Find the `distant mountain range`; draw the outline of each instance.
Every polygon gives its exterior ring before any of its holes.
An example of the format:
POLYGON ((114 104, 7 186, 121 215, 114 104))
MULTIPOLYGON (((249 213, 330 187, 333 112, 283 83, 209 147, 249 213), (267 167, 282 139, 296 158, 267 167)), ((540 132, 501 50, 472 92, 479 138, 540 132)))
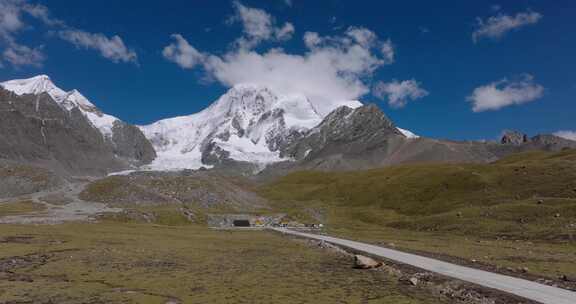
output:
POLYGON ((511 153, 530 150, 559 150, 565 148, 576 148, 576 142, 551 135, 540 135, 530 138, 518 132, 505 132, 501 142, 460 142, 423 138, 398 127, 375 105, 364 105, 358 101, 335 101, 330 104, 317 104, 302 94, 282 95, 269 88, 257 85, 239 85, 234 87, 203 111, 191 115, 165 119, 146 126, 134 126, 101 111, 77 90, 65 91, 55 86, 48 76, 42 75, 27 79, 6 81, 0 84, 0 159, 39 164, 74 174, 100 175, 122 170, 164 170, 216 168, 245 173, 268 172, 282 172, 301 168, 329 170, 362 169, 401 163, 438 161, 455 162, 483 162, 492 161, 511 153))

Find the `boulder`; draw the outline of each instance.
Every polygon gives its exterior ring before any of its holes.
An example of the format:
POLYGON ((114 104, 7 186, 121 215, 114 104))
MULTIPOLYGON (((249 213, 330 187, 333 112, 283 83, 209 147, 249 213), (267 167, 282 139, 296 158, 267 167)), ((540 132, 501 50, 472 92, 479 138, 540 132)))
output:
POLYGON ((560 276, 560 280, 567 282, 576 282, 576 276, 562 275, 560 276))
POLYGON ((520 145, 528 142, 528 138, 527 135, 517 131, 507 130, 505 130, 501 138, 500 142, 503 144, 520 145))
POLYGON ((419 284, 419 279, 415 277, 410 277, 404 276, 399 279, 399 281, 407 285, 416 286, 419 284))
POLYGON ((354 258, 354 268, 361 269, 368 269, 377 268, 383 265, 383 263, 375 261, 374 259, 365 256, 359 255, 355 255, 354 258))

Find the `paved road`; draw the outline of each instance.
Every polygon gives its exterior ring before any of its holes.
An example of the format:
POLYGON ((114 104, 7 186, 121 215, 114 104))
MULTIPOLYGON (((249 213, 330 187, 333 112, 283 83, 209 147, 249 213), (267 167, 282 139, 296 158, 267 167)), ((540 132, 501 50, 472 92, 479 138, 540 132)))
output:
POLYGON ((319 240, 361 251, 387 259, 405 264, 408 264, 429 271, 502 291, 545 304, 576 304, 576 292, 572 292, 567 290, 508 276, 485 271, 453 264, 434 259, 359 242, 321 235, 299 232, 283 228, 272 228, 276 231, 302 237, 319 240))

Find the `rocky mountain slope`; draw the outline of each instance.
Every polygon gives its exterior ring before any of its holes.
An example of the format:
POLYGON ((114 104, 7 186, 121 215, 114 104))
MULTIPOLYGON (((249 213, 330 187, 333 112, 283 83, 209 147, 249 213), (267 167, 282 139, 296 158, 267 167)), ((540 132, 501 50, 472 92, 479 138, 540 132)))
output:
POLYGON ((206 109, 196 114, 162 120, 150 125, 140 127, 158 151, 158 159, 150 165, 154 169, 194 168, 220 164, 228 160, 263 164, 280 161, 279 149, 300 137, 302 132, 314 126, 322 120, 312 105, 304 96, 279 96, 266 87, 243 85, 232 89, 206 109))
POLYGON ((333 102, 331 112, 324 103, 319 112, 320 105, 302 95, 281 95, 266 87, 255 85, 238 85, 231 89, 208 108, 196 114, 162 120, 147 126, 140 127, 158 152, 158 158, 147 168, 154 170, 187 168, 214 167, 235 172, 259 172, 265 168, 277 174, 286 170, 305 169, 339 170, 372 168, 400 163, 440 161, 455 162, 484 162, 493 161, 511 153, 532 150, 558 150, 565 147, 576 147, 576 143, 551 135, 541 135, 517 144, 516 139, 499 142, 461 142, 423 138, 407 130, 399 128, 375 105, 364 105, 357 101, 333 102))
POLYGON ((0 82, 0 159, 16 160, 47 166, 75 174, 100 174, 128 170, 166 170, 216 168, 234 173, 256 173, 266 168, 276 174, 297 169, 342 170, 370 168, 410 162, 489 162, 515 152, 531 150, 560 150, 564 148, 576 148, 576 142, 549 135, 540 135, 530 138, 520 133, 506 132, 500 142, 458 142, 420 137, 407 130, 399 128, 375 105, 364 105, 358 101, 334 101, 329 104, 314 101, 301 94, 283 95, 265 86, 244 84, 235 86, 206 109, 195 114, 161 120, 149 125, 136 127, 102 112, 77 90, 65 91, 55 86, 48 76, 40 75, 33 78, 0 82))
POLYGON ((572 230, 576 212, 576 149, 555 152, 532 151, 511 155, 489 164, 463 164, 435 163, 399 165, 376 169, 334 172, 307 171, 293 172, 266 184, 260 190, 261 195, 270 200, 270 204, 285 213, 300 212, 306 208, 317 208, 331 215, 329 224, 345 228, 360 224, 368 226, 388 226, 403 230, 438 231, 468 235, 512 236, 513 238, 567 239, 572 230))
POLYGON ((72 174, 100 174, 132 168, 151 162, 156 156, 155 150, 139 129, 101 111, 76 90, 66 92, 55 86, 47 76, 41 75, 30 79, 14 80, 0 83, 0 158, 41 165, 72 174))
POLYGON ((355 108, 340 107, 327 116, 319 125, 303 134, 301 139, 284 148, 280 156, 294 161, 275 164, 266 169, 263 175, 272 174, 277 175, 282 172, 304 169, 327 170, 350 170, 365 169, 404 163, 431 162, 491 162, 513 153, 535 150, 558 151, 567 148, 576 148, 576 142, 568 140, 552 135, 537 135, 530 139, 520 133, 505 133, 500 142, 449 141, 426 138, 416 136, 396 127, 376 105, 367 105, 355 108))
POLYGON ((176 206, 189 209, 197 209, 217 211, 251 211, 267 207, 266 200, 254 193, 250 181, 238 177, 224 176, 205 170, 184 170, 177 172, 140 172, 127 175, 110 176, 90 183, 80 195, 82 200, 104 203, 111 206, 124 208, 170 206, 176 206))
POLYGON ((44 168, 35 167, 27 165, 4 161, 0 161, 0 200, 8 198, 31 194, 56 188, 63 184, 62 178, 44 168))
MULTIPOLYGON (((332 116, 331 111, 341 106, 353 109, 363 105, 358 101, 335 101, 328 106, 324 104, 320 105, 302 95, 281 95, 266 87, 257 85, 237 85, 206 109, 196 114, 162 120, 150 125, 140 127, 157 150, 159 157, 151 164, 150 168, 157 169, 198 168, 202 166, 209 167, 222 165, 233 166, 240 163, 255 164, 258 169, 270 163, 294 160, 294 156, 287 152, 293 146, 310 130, 320 124, 326 116, 332 116)), ((400 137, 416 138, 417 136, 407 130, 395 129, 395 133, 400 137)))

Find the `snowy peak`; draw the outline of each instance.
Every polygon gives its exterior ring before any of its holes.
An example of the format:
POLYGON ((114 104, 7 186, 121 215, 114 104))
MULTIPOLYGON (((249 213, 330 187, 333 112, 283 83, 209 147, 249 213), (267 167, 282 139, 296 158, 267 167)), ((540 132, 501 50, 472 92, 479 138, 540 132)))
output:
POLYGON ((86 111, 96 112, 100 112, 91 102, 78 91, 75 89, 68 92, 64 95, 59 98, 61 100, 56 100, 59 102, 66 108, 69 110, 73 108, 78 107, 86 111))
POLYGON ((46 75, 39 75, 34 77, 26 79, 20 79, 12 80, 0 83, 1 86, 5 89, 13 92, 18 95, 31 94, 38 95, 36 94, 47 93, 51 95, 63 96, 67 93, 54 85, 50 78, 46 75))
POLYGON ((2 142, 9 144, 2 147, 2 157, 19 161, 39 161, 46 165, 77 174, 103 174, 109 172, 136 168, 141 165, 150 163, 156 155, 153 147, 138 128, 120 121, 114 117, 101 112, 84 96, 76 90, 65 91, 57 87, 47 75, 42 75, 31 78, 7 81, 0 84, 0 137, 2 142))
POLYGON ((228 115, 232 115, 240 113, 244 113, 248 115, 259 115, 268 110, 277 102, 278 96, 269 89, 263 86, 251 85, 246 84, 233 87, 215 103, 209 109, 214 111, 215 110, 228 115))
POLYGON ((69 110, 78 107, 87 111, 97 111, 96 107, 85 97, 81 93, 76 90, 72 90, 67 92, 57 87, 51 80, 49 76, 45 75, 40 75, 26 79, 22 79, 12 80, 0 83, 3 88, 12 92, 18 95, 32 94, 35 95, 46 93, 50 95, 57 103, 69 110))
POLYGON ((397 127, 398 131, 400 131, 406 138, 413 139, 420 138, 420 136, 416 134, 409 130, 403 129, 399 127, 397 127))
POLYGON ((28 94, 37 95, 45 93, 51 96, 54 101, 67 111, 77 108, 81 111, 92 124, 96 128, 100 131, 103 136, 108 137, 112 135, 112 130, 114 123, 119 120, 116 117, 102 113, 99 109, 77 90, 65 91, 56 86, 52 81, 48 75, 39 75, 26 79, 22 79, 12 80, 0 83, 1 87, 18 95, 24 95, 28 94))
POLYGON ((205 111, 209 112, 213 115, 236 118, 243 128, 248 128, 266 113, 279 112, 283 112, 285 119, 286 127, 312 127, 318 123, 322 118, 316 111, 314 107, 305 96, 296 94, 288 95, 281 95, 276 93, 268 87, 252 84, 240 84, 232 88, 205 111))
MULTIPOLYGON (((140 128, 152 143, 158 153, 158 157, 152 165, 153 169, 168 169, 191 168, 214 165, 225 160, 231 160, 261 164, 266 164, 286 160, 279 156, 283 148, 302 137, 305 132, 318 125, 324 117, 317 111, 318 106, 303 94, 280 94, 269 87, 253 84, 241 84, 233 87, 205 110, 192 115, 166 119, 140 128)), ((362 104, 356 101, 342 102, 354 109, 362 104)))

